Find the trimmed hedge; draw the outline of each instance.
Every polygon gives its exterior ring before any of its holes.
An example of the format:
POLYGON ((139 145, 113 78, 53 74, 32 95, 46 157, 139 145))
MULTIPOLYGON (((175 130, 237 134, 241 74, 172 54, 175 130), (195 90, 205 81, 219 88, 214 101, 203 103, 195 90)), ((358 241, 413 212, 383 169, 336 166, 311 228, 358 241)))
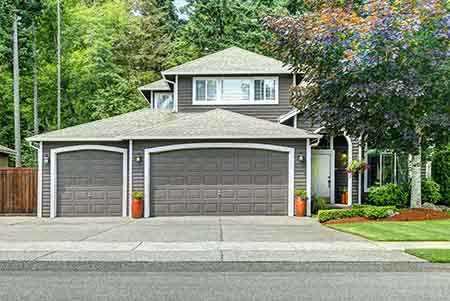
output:
POLYGON ((370 219, 378 219, 385 218, 391 215, 396 210, 396 206, 381 206, 359 205, 355 205, 350 209, 340 209, 320 210, 318 214, 318 220, 322 223, 331 220, 356 217, 366 217, 370 219))

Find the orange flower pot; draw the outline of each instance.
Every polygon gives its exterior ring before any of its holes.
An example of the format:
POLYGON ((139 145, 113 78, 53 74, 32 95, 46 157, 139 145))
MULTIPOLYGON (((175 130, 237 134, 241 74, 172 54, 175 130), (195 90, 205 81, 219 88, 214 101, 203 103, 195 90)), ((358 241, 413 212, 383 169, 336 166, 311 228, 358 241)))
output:
POLYGON ((305 216, 306 214, 306 200, 304 200, 300 197, 298 195, 295 199, 295 215, 298 216, 305 216))
POLYGON ((143 214, 143 200, 141 199, 133 199, 132 202, 132 217, 135 218, 142 218, 143 214))
POLYGON ((348 192, 343 192, 341 195, 341 204, 348 204, 348 192))

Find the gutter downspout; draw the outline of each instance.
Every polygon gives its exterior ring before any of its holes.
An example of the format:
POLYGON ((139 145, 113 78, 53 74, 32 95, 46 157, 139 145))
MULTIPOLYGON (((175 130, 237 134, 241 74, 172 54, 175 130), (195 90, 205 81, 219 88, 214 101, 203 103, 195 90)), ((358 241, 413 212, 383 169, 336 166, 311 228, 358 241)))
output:
POLYGON ((42 219, 42 167, 43 147, 43 141, 39 142, 39 148, 34 145, 30 140, 29 144, 33 149, 37 150, 38 156, 37 155, 38 170, 38 174, 37 195, 37 216, 42 219))

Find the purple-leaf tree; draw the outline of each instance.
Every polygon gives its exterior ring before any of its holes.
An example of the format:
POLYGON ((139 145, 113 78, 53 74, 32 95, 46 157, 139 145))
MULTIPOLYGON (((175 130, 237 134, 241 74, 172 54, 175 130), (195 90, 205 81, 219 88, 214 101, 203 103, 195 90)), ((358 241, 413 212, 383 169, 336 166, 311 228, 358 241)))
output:
POLYGON ((438 0, 417 1, 411 0, 377 0, 337 1, 307 1, 311 10, 296 17, 266 18, 263 23, 274 33, 273 49, 302 77, 302 82, 292 89, 292 103, 314 121, 318 121, 332 133, 344 131, 356 137, 363 136, 363 143, 368 141, 375 147, 410 153, 412 157, 411 207, 421 207, 421 150, 432 145, 448 142, 450 123, 450 92, 449 88, 450 68, 449 32, 450 20, 446 1, 438 0))

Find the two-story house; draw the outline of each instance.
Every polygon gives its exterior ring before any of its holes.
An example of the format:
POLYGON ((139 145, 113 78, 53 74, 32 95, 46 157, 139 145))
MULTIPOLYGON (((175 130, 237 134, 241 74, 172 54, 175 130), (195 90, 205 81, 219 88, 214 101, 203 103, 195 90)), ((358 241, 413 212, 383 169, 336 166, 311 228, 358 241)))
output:
POLYGON ((294 193, 296 189, 306 189, 309 197, 307 213, 311 213, 311 197, 317 195, 327 198, 331 205, 346 207, 361 201, 371 175, 348 176, 344 169, 352 160, 363 158, 363 150, 357 139, 346 136, 331 137, 322 129, 303 120, 298 111, 289 104, 290 86, 296 82, 296 75, 280 61, 235 47, 232 47, 164 71, 160 80, 141 87, 140 91, 149 102, 149 108, 32 137, 27 140, 39 143, 39 174, 38 215, 44 217, 69 216, 126 216, 130 214, 131 193, 135 191, 145 192, 144 206, 145 216, 223 215, 294 215, 294 193), (341 201, 341 194, 349 191, 347 201, 341 201))

